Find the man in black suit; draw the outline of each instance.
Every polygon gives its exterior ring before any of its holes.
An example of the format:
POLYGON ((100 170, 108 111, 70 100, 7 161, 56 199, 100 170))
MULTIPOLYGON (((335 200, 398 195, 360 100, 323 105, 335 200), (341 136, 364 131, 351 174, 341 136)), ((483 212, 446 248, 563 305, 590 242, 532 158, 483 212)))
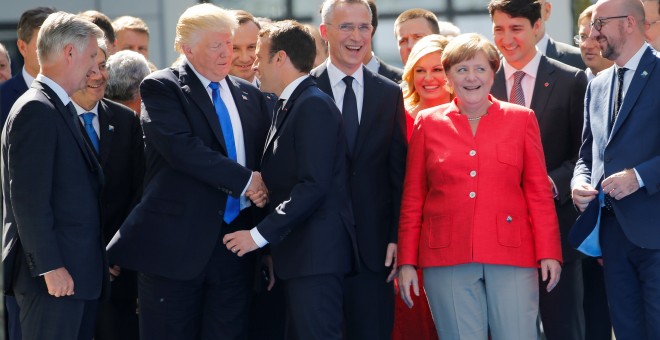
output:
MULTIPOLYGON (((397 84, 401 82, 403 71, 402 69, 387 64, 373 53, 371 42, 368 46, 363 62, 366 67, 373 72, 382 75, 382 76, 391 80, 397 84)), ((371 35, 372 39, 375 34, 378 24, 377 8, 374 0, 367 0, 372 13, 372 19, 371 23, 373 27, 371 35)))
POLYGON ((40 29, 37 41, 41 71, 28 91, 18 99, 11 110, 2 134, 2 168, 4 216, 3 258, 5 289, 15 294, 19 306, 23 339, 91 339, 93 334, 99 299, 108 288, 107 264, 102 237, 100 195, 103 183, 103 172, 92 151, 83 139, 69 95, 85 87, 87 77, 99 72, 95 59, 104 34, 98 27, 71 14, 58 12, 48 16, 40 29))
MULTIPOLYGON (((122 105, 103 98, 108 81, 108 71, 106 67, 106 48, 100 48, 96 60, 100 71, 88 77, 86 88, 74 93, 71 97, 79 118, 81 131, 86 140, 95 151, 98 160, 104 172, 105 183, 101 199, 104 241, 110 240, 138 200, 141 192, 144 173, 144 163, 142 133, 139 120, 133 111, 122 105)), ((128 270, 121 271, 119 267, 113 265, 110 301, 101 303, 96 331, 95 339, 119 339, 123 340, 138 339, 137 296, 137 280, 135 272, 128 270)))
POLYGON ((492 18, 494 41, 503 56, 502 66, 496 73, 492 93, 496 98, 529 107, 534 111, 539 122, 544 154, 551 185, 556 194, 555 205, 560 225, 564 261, 561 281, 550 293, 545 288, 545 284, 539 279, 540 311, 546 337, 550 340, 557 339, 582 339, 584 335, 583 295, 581 255, 567 244, 567 234, 577 215, 570 198, 570 181, 580 145, 583 116, 583 102, 587 81, 583 71, 541 55, 535 47, 535 37, 541 26, 540 4, 533 0, 492 0, 488 7, 492 18))
POLYGON ((348 140, 350 175, 350 190, 356 224, 361 270, 358 274, 347 279, 345 301, 346 335, 348 339, 385 339, 390 337, 393 324, 394 295, 391 281, 396 271, 396 258, 398 223, 406 156, 405 119, 401 89, 394 83, 368 70, 362 63, 371 41, 371 11, 365 0, 326 0, 322 7, 321 35, 328 41, 330 56, 326 62, 312 71, 320 89, 333 97, 337 106, 341 109, 348 140))
MULTIPOLYGON (((21 95, 28 90, 32 82, 39 72, 39 63, 37 55, 37 37, 39 29, 49 14, 56 11, 50 7, 38 7, 23 12, 19 20, 17 31, 18 38, 17 45, 19 51, 23 57, 24 63, 22 71, 0 86, 0 125, 4 124, 12 106, 21 95)), ((21 333, 18 333, 19 338, 21 333)))
POLYGON ((314 62, 315 41, 308 29, 294 21, 282 21, 263 28, 259 35, 254 68, 264 90, 276 94, 279 98, 277 110, 269 132, 261 164, 264 179, 271 191, 269 213, 253 230, 236 232, 223 237, 227 249, 241 256, 267 244, 271 247, 275 272, 284 281, 287 315, 287 339, 342 339, 342 305, 344 277, 353 267, 357 258, 354 228, 348 185, 348 169, 345 137, 341 115, 330 97, 316 87, 314 80, 308 74, 314 62))
POLYGON ((141 120, 145 138, 146 176, 141 202, 135 207, 108 246, 110 263, 138 271, 138 291, 140 303, 140 339, 233 339, 246 337, 254 264, 251 256, 238 258, 222 245, 222 236, 233 231, 248 229, 254 226, 252 206, 265 206, 267 191, 257 170, 269 123, 264 97, 258 89, 245 81, 228 75, 232 53, 232 33, 237 24, 231 12, 210 4, 200 4, 188 8, 178 19, 175 48, 186 57, 178 66, 151 73, 142 83, 140 90, 143 103, 141 120), (252 205, 243 193, 255 193, 252 205))
POLYGON ((545 31, 545 22, 550 18, 552 6, 549 0, 538 0, 541 7, 541 25, 537 34, 536 35, 536 45, 541 54, 553 59, 582 70, 586 68, 581 56, 579 49, 572 45, 557 41, 551 38, 545 31))

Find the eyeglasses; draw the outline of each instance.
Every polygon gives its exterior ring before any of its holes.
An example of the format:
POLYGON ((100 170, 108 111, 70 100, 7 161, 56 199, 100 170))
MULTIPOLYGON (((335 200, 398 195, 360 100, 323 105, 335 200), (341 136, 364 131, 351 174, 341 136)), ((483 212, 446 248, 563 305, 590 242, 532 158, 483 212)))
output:
POLYGON ((622 16, 600 17, 591 22, 591 26, 597 31, 600 32, 606 20, 627 18, 628 16, 629 15, 624 15, 622 16))
POLYGON ((648 25, 651 26, 659 22, 660 22, 660 19, 659 19, 657 20, 656 20, 652 22, 648 22, 648 25))
POLYGON ((347 33, 351 33, 355 31, 355 29, 356 29, 362 34, 371 32, 372 26, 371 24, 362 24, 358 25, 347 23, 343 23, 338 25, 334 25, 329 23, 326 23, 326 25, 335 26, 342 32, 347 33))
POLYGON ((579 35, 575 35, 573 38, 575 45, 579 46, 579 45, 583 43, 589 38, 588 35, 582 34, 577 34, 579 35))

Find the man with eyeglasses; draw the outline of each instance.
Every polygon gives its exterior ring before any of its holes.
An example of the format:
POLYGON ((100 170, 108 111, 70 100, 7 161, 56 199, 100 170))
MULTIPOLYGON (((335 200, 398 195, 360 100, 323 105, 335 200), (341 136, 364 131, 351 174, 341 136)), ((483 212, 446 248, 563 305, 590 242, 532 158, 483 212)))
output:
POLYGON ((370 71, 361 64, 371 42, 371 12, 366 0, 327 0, 322 4, 320 32, 329 45, 329 57, 327 61, 312 71, 311 75, 317 78, 318 87, 333 97, 342 114, 348 142, 348 152, 350 171, 350 190, 355 221, 361 271, 357 275, 347 278, 344 303, 345 339, 390 339, 393 325, 394 303, 392 280, 396 272, 397 236, 400 205, 405 167, 406 147, 404 110, 401 90, 394 82, 370 71))
POLYGON ((583 213, 583 217, 573 227, 573 235, 583 235, 575 240, 588 246, 592 256, 602 254, 606 289, 615 336, 618 340, 635 339, 660 339, 660 333, 660 244, 658 222, 660 215, 660 131, 660 102, 657 95, 660 84, 660 57, 645 41, 644 7, 639 0, 606 0, 597 2, 593 10, 590 38, 598 41, 602 56, 616 63, 590 82, 585 99, 585 121, 582 146, 571 184, 573 201, 583 213))
POLYGON ((646 23, 648 26, 645 32, 645 36, 647 41, 656 51, 660 51, 660 0, 643 0, 642 3, 644 7, 646 23))
POLYGON ((600 48, 596 40, 588 38, 591 30, 591 17, 594 5, 591 5, 580 14, 578 20, 578 34, 574 36, 574 42, 580 49, 582 59, 587 67, 585 70, 588 80, 592 79, 601 71, 613 65, 611 60, 604 58, 600 55, 600 48))

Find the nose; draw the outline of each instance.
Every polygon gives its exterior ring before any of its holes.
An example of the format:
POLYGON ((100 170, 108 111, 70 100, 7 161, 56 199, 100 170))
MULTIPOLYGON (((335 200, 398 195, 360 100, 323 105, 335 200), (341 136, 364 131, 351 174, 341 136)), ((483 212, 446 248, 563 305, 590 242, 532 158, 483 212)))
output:
POLYGON ((600 32, 594 28, 592 28, 589 33, 588 38, 596 39, 600 34, 600 32))

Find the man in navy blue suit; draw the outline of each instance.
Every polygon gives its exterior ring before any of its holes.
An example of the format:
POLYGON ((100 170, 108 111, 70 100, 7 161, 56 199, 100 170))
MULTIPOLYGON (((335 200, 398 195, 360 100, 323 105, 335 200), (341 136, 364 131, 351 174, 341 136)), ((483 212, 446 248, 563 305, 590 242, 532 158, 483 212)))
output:
MULTIPOLYGON (((615 66, 604 71, 589 83, 585 100, 585 121, 582 146, 571 184, 574 204, 583 212, 589 204, 600 208, 600 220, 599 241, 603 259, 606 288, 615 335, 617 339, 660 339, 660 310, 657 305, 660 300, 660 232, 658 228, 660 212, 660 101, 657 94, 660 87, 660 57, 644 40, 644 12, 641 2, 636 0, 605 0, 597 3, 593 11, 591 37, 599 43, 602 56, 615 62, 615 66)), ((578 223, 573 227, 580 229, 585 227, 578 223)))
POLYGON ((37 39, 41 69, 30 89, 18 99, 11 110, 2 134, 3 224, 3 260, 4 288, 14 294, 20 308, 20 321, 24 339, 89 339, 93 337, 98 302, 107 290, 109 282, 105 249, 102 239, 100 195, 103 184, 103 172, 92 151, 84 140, 69 95, 85 87, 87 78, 99 72, 96 60, 99 40, 102 45, 103 33, 98 27, 71 14, 58 12, 50 15, 43 24, 37 39))
POLYGON ((232 13, 211 4, 200 4, 188 8, 180 17, 176 27, 175 49, 186 57, 179 65, 152 73, 142 83, 140 89, 143 105, 141 120, 145 138, 146 173, 144 190, 140 203, 134 208, 108 246, 110 263, 138 271, 138 292, 140 308, 140 339, 242 339, 247 335, 248 313, 254 268, 253 256, 237 257, 223 246, 222 237, 228 233, 252 228, 255 224, 254 205, 264 207, 267 191, 257 170, 267 132, 269 119, 264 98, 258 89, 246 81, 228 75, 232 57, 232 36, 237 24, 232 13), (245 196, 254 193, 251 201, 245 196))
POLYGON ((348 168, 346 156, 346 140, 340 113, 330 97, 318 88, 309 74, 315 58, 315 41, 308 29, 295 21, 282 21, 261 29, 257 45, 257 53, 254 68, 264 90, 279 95, 279 105, 270 129, 261 163, 264 180, 271 191, 269 210, 270 214, 252 230, 236 232, 225 236, 226 247, 241 256, 267 244, 271 247, 274 269, 283 282, 286 300, 287 327, 285 339, 341 339, 344 277, 353 267, 356 259, 355 236, 348 186, 348 168))

